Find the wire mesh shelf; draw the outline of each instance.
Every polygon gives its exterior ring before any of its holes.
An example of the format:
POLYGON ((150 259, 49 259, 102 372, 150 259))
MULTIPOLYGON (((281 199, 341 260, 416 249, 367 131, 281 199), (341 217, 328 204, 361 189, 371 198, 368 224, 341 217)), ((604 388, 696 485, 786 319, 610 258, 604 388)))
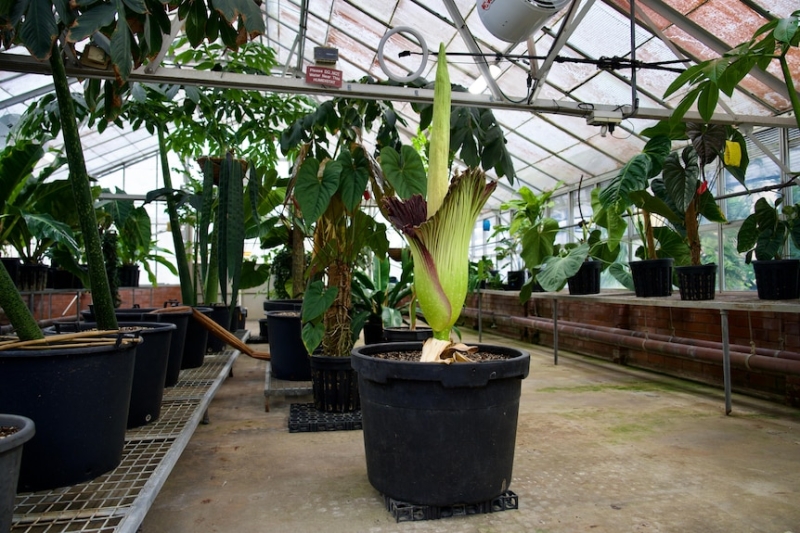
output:
POLYGON ((205 413, 218 388, 230 374, 232 366, 239 352, 235 350, 227 350, 206 357, 201 367, 183 370, 176 386, 165 389, 159 420, 147 425, 129 430, 126 434, 122 460, 117 468, 88 482, 52 490, 17 495, 11 533, 77 533, 136 532, 160 489, 205 413))

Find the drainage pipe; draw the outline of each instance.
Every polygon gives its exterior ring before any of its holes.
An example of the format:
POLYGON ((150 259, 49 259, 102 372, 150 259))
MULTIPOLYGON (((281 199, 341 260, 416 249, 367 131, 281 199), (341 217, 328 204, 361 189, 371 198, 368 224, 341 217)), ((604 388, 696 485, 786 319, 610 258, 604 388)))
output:
MULTIPOLYGON (((565 324, 559 321, 557 330, 558 334, 584 340, 590 340, 613 346, 685 358, 697 361, 723 365, 723 350, 701 346, 696 346, 648 338, 640 338, 629 335, 630 331, 624 330, 626 334, 610 331, 618 328, 589 328, 572 324, 565 324)), ((796 360, 732 351, 730 355, 731 364, 738 368, 753 371, 796 375, 800 375, 800 361, 796 360)), ((489 314, 500 325, 511 325, 527 327, 555 334, 553 321, 549 319, 489 314)), ((474 317, 475 310, 465 309, 462 315, 474 317)))

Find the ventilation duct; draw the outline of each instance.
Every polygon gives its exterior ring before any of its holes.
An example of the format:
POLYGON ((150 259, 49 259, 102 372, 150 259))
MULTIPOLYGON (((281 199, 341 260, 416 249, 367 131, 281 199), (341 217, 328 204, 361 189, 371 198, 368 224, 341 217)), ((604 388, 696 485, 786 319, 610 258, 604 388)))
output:
POLYGON ((497 38, 510 43, 516 43, 524 40, 543 26, 548 19, 569 3, 569 0, 477 0, 477 8, 481 21, 489 32, 497 38))

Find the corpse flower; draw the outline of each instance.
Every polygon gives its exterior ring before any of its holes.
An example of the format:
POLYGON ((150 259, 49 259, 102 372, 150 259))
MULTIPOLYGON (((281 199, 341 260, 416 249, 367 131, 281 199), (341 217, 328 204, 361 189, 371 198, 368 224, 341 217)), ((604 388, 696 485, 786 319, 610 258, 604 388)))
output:
POLYGON ((470 168, 458 174, 449 183, 450 113, 451 89, 443 44, 440 44, 434 94, 434 101, 427 190, 427 200, 417 193, 405 201, 393 196, 384 200, 390 221, 404 236, 409 244, 414 261, 414 276, 418 301, 427 322, 433 330, 433 338, 441 342, 428 342, 423 350, 423 360, 451 362, 453 358, 440 358, 440 353, 448 351, 451 330, 459 316, 467 294, 469 245, 473 228, 482 208, 496 187, 496 181, 488 182, 482 169, 470 168))

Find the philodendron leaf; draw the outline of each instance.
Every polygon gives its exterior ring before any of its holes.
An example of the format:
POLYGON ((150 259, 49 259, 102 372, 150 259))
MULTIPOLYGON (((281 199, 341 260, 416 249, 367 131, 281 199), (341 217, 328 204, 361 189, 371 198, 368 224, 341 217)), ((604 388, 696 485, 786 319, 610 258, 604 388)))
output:
POLYGON ((325 288, 323 282, 318 280, 310 284, 303 298, 302 315, 302 320, 304 323, 313 321, 321 316, 331 307, 338 293, 338 287, 325 288))
POLYGON ((385 177, 394 188, 398 196, 403 199, 408 199, 414 194, 420 194, 425 198, 427 191, 427 179, 422 159, 412 146, 402 145, 400 154, 390 146, 384 147, 381 151, 381 167, 385 177))
POLYGON ((589 243, 584 243, 569 250, 567 256, 551 256, 544 263, 536 278, 542 288, 546 291, 559 291, 564 287, 569 277, 576 274, 588 256, 590 248, 589 243))
POLYGON ((305 347, 308 353, 313 353, 321 343, 325 332, 324 324, 321 322, 315 324, 307 323, 303 325, 301 337, 305 347))
POLYGON ((627 289, 632 291, 635 290, 632 277, 630 270, 625 268, 621 263, 615 262, 609 266, 608 270, 615 279, 627 289))
POLYGON ((357 207, 362 200, 369 178, 369 164, 364 155, 363 149, 359 147, 352 155, 349 151, 343 151, 337 159, 341 165, 340 190, 341 197, 346 209, 351 212, 357 207))
POLYGON ((69 226, 56 220, 48 214, 44 213, 21 213, 32 235, 39 240, 51 240, 62 244, 69 248, 74 254, 79 255, 79 248, 77 243, 69 226))
POLYGON ((299 204, 304 219, 309 223, 315 222, 322 215, 339 186, 340 179, 342 172, 342 165, 337 161, 327 161, 320 176, 320 162, 312 158, 306 158, 298 172, 295 188, 295 196, 299 204))

